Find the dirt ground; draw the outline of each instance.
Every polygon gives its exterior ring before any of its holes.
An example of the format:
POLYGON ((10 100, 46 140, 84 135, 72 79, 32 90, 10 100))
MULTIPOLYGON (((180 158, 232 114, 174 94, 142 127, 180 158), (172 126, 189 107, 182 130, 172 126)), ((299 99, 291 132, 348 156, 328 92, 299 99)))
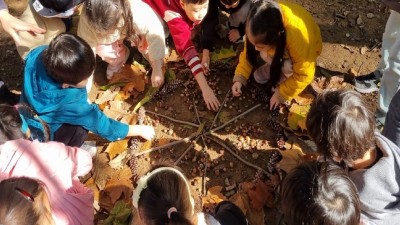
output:
MULTIPOLYGON (((330 79, 334 77, 343 78, 342 88, 352 88, 351 79, 354 75, 366 74, 375 70, 380 58, 381 38, 389 12, 381 6, 378 0, 355 0, 351 1, 337 0, 326 1, 318 0, 296 0, 295 2, 301 5, 311 12, 321 29, 323 40, 323 50, 318 60, 318 66, 316 74, 316 83, 322 79, 330 79)), ((219 186, 226 186, 225 181, 227 177, 229 182, 238 184, 244 181, 252 181, 256 175, 256 170, 242 163, 219 144, 212 140, 199 138, 194 145, 178 164, 190 180, 195 192, 200 196, 204 188, 219 186), (208 160, 210 169, 203 170, 208 160), (205 148, 209 157, 203 157, 205 148)), ((221 141, 234 150, 242 158, 264 169, 271 156, 271 150, 277 149, 275 142, 276 132, 267 122, 270 114, 266 109, 266 104, 261 102, 262 106, 213 134, 213 138, 221 141), (250 137, 256 147, 247 149, 239 144, 246 135, 250 137)), ((195 85, 186 73, 182 72, 182 65, 178 63, 170 63, 170 68, 176 70, 177 77, 187 83, 185 87, 179 87, 173 94, 158 100, 154 99, 145 105, 145 109, 164 115, 197 124, 205 123, 205 131, 209 130, 216 114, 206 109, 195 85), (193 99, 197 103, 195 109, 192 103, 193 99)), ((0 76, 8 86, 17 91, 21 89, 22 81, 23 61, 19 58, 12 39, 2 32, 0 36, 0 76)), ((177 140, 187 137, 196 132, 197 128, 180 124, 147 112, 151 124, 155 125, 157 140, 177 140)), ((251 85, 246 87, 241 98, 228 98, 219 117, 213 127, 219 126, 228 120, 244 112, 259 103, 254 97, 251 85)), ((218 99, 222 102, 230 89, 233 71, 238 59, 234 58, 223 64, 216 64, 208 79, 217 94, 218 99)), ((183 153, 189 144, 184 143, 167 149, 158 151, 139 157, 139 174, 154 164, 160 162, 175 162, 183 153)), ((304 132, 285 129, 285 134, 289 139, 286 143, 297 143, 305 153, 313 150, 304 132)), ((105 73, 106 64, 98 62, 95 80, 98 87, 106 84, 105 73)), ((10 9, 17 14, 22 12, 25 0, 15 1, 10 1, 10 9)), ((277 220, 274 216, 274 209, 265 209, 266 215, 265 224, 278 224, 277 220)), ((376 94, 365 95, 372 108, 376 106, 376 94)), ((98 146, 106 145, 107 141, 90 134, 90 140, 95 140, 98 146)), ((134 105, 143 98, 143 93, 137 97, 126 100, 129 104, 134 105)), ((104 218, 109 214, 104 210, 99 210, 98 218, 104 218)), ((98 94, 98 89, 93 91, 98 94)))

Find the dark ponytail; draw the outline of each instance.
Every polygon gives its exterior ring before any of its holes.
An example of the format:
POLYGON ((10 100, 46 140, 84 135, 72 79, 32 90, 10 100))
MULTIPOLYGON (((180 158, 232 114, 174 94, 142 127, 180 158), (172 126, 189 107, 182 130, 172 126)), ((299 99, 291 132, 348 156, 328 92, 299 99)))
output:
POLYGON ((170 214, 169 223, 167 224, 172 225, 193 225, 190 220, 188 220, 185 216, 178 212, 173 212, 170 214))
MULTIPOLYGON (((286 33, 284 29, 283 21, 281 12, 279 7, 277 3, 269 0, 259 0, 254 3, 251 8, 248 14, 247 23, 247 31, 255 38, 255 42, 261 44, 269 45, 275 47, 275 53, 272 62, 270 71, 271 73, 271 85, 275 87, 278 83, 280 79, 283 62, 283 57, 285 52, 286 42, 286 33)), ((246 49, 248 50, 247 56, 251 64, 254 66, 256 60, 254 59, 257 54, 255 51, 254 45, 248 43, 246 44, 251 47, 246 49)))

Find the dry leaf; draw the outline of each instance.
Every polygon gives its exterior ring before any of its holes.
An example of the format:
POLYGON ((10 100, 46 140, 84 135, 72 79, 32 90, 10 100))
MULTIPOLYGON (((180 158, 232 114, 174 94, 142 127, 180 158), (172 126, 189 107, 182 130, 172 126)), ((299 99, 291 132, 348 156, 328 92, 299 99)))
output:
POLYGON ((214 208, 218 203, 223 201, 227 199, 225 197, 221 192, 223 188, 222 186, 213 186, 207 190, 207 195, 201 198, 202 200, 203 209, 204 208, 210 209, 214 209, 214 208))
POLYGON ((281 151, 279 150, 282 155, 283 158, 282 159, 277 165, 278 167, 288 173, 301 162, 301 158, 304 154, 302 150, 300 148, 294 147, 294 148, 283 151, 281 151))
POLYGON ((266 205, 270 208, 273 208, 275 204, 274 203, 274 199, 273 192, 272 194, 273 189, 261 180, 258 180, 255 184, 253 188, 248 190, 248 194, 251 201, 252 208, 256 210, 262 210, 264 205, 266 205))
POLYGON ((121 91, 115 96, 115 100, 122 100, 122 101, 130 98, 131 96, 130 92, 123 90, 126 88, 124 87, 122 91, 121 91))
POLYGON ((132 174, 130 169, 127 166, 122 169, 112 174, 112 178, 108 181, 104 189, 100 194, 100 206, 110 211, 118 200, 122 200, 127 203, 131 203, 131 198, 133 191, 133 186, 131 180, 132 174))
POLYGON ((93 165, 94 171, 93 175, 94 181, 100 191, 101 190, 103 189, 107 181, 111 176, 111 175, 114 171, 108 164, 109 159, 108 158, 106 153, 101 153, 97 155, 93 165))
POLYGON ((167 144, 170 143, 170 139, 168 138, 160 138, 159 140, 158 138, 157 145, 158 146, 162 146, 167 144))
POLYGON ((116 156, 126 150, 128 146, 128 140, 126 139, 122 139, 124 140, 121 140, 109 143, 105 151, 106 152, 109 154, 110 160, 114 159, 116 156))
POLYGON ((231 58, 236 56, 236 53, 234 49, 233 50, 233 45, 231 45, 230 48, 226 48, 222 47, 218 52, 214 51, 211 55, 211 60, 214 61, 225 59, 231 58))
POLYGON ((229 202, 230 201, 240 208, 244 214, 245 216, 247 212, 247 209, 244 201, 245 201, 242 196, 241 192, 238 192, 236 193, 232 196, 229 198, 229 202))
POLYGON ((305 120, 310 109, 310 105, 298 105, 300 104, 293 103, 290 108, 289 111, 287 123, 291 130, 297 130, 299 121, 304 120, 305 120))
POLYGON ((94 195, 94 201, 99 201, 99 190, 95 183, 94 179, 93 178, 93 177, 89 178, 84 184, 84 186, 92 190, 94 195))
POLYGON ((250 199, 247 192, 252 188, 254 188, 254 186, 253 182, 244 182, 239 185, 240 187, 240 192, 239 192, 243 201, 244 205, 246 209, 246 217, 251 225, 265 225, 264 216, 265 218, 264 210, 256 210, 251 207, 251 204, 250 199))
POLYGON ((120 153, 118 156, 111 160, 109 162, 110 167, 114 169, 122 169, 126 163, 125 159, 127 155, 128 151, 123 151, 125 152, 120 153))
POLYGON ((301 130, 302 132, 307 131, 306 122, 306 117, 305 119, 298 121, 297 126, 298 124, 298 126, 301 130))
POLYGON ((95 100, 95 103, 98 104, 102 104, 107 102, 113 100, 118 93, 119 93, 120 89, 120 87, 116 86, 112 86, 112 87, 108 89, 100 95, 100 97, 95 100))
POLYGON ((223 124, 227 122, 228 120, 229 122, 230 117, 230 113, 227 111, 221 111, 218 117, 219 121, 223 124))
POLYGON ((295 103, 297 103, 302 106, 306 105, 310 105, 314 99, 314 96, 311 94, 306 93, 302 93, 300 94, 293 99, 297 102, 295 103))
POLYGON ((177 54, 175 50, 172 50, 170 55, 169 53, 169 56, 166 57, 166 61, 171 62, 177 62, 182 60, 182 58, 177 54))
POLYGON ((145 73, 136 65, 127 65, 127 64, 123 66, 119 72, 115 73, 111 80, 108 82, 110 83, 127 82, 130 86, 130 88, 134 89, 140 92, 144 91, 145 83, 145 73))
POLYGON ((339 89, 343 87, 344 78, 342 77, 336 76, 334 76, 330 78, 329 81, 328 86, 327 84, 326 89, 339 89))
POLYGON ((126 111, 125 106, 125 102, 120 100, 112 100, 110 101, 109 102, 109 109, 115 111, 122 112, 120 113, 125 113, 126 111))
POLYGON ((141 144, 143 145, 140 145, 139 150, 139 152, 142 152, 147 150, 151 148, 152 144, 152 143, 151 141, 147 141, 141 144))

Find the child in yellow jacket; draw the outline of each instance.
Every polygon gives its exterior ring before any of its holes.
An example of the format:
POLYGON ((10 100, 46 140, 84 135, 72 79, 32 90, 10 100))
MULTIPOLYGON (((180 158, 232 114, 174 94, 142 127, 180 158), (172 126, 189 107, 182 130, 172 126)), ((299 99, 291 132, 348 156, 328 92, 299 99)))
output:
POLYGON ((310 13, 300 6, 293 3, 267 1, 257 1, 252 7, 249 12, 246 27, 246 35, 247 37, 244 50, 240 55, 239 62, 236 68, 233 82, 232 91, 234 96, 240 96, 241 92, 241 87, 246 84, 249 77, 254 67, 256 67, 257 56, 256 51, 260 52, 263 59, 272 58, 266 67, 261 70, 255 71, 256 81, 261 82, 270 82, 275 89, 270 101, 270 110, 274 109, 280 104, 289 101, 301 93, 312 81, 314 77, 316 66, 316 58, 321 53, 322 47, 322 40, 319 27, 315 22, 310 13), (263 74, 266 68, 270 69, 263 74))

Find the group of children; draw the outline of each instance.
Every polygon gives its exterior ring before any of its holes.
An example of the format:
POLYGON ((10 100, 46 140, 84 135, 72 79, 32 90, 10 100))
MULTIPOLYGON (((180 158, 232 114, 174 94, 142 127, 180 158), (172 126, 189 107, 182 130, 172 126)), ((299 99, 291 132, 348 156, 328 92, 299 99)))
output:
MULTIPOLYGON (((88 102, 88 92, 91 88, 96 56, 108 63, 107 77, 111 78, 125 63, 129 55, 129 48, 135 46, 152 67, 151 82, 155 88, 164 83, 166 45, 165 38, 171 34, 176 49, 191 70, 203 94, 204 101, 210 110, 217 110, 221 105, 205 79, 210 69, 210 53, 213 49, 213 37, 219 24, 218 9, 230 12, 228 39, 232 42, 244 41, 245 48, 240 54, 232 85, 232 94, 239 97, 251 74, 256 82, 271 86, 270 110, 289 102, 303 91, 314 79, 316 60, 322 49, 322 40, 319 28, 309 12, 297 4, 270 0, 103 0, 29 0, 29 5, 19 20, 9 15, 4 2, 0 0, 0 19, 4 28, 14 39, 19 53, 25 61, 23 89, 20 99, 22 105, 10 106, 0 104, 0 224, 91 224, 93 220, 93 193, 79 182, 78 177, 87 174, 92 167, 90 154, 78 148, 84 143, 88 130, 113 142, 132 135, 151 140, 155 134, 153 127, 141 125, 128 125, 109 118, 94 104, 88 102), (191 32, 195 26, 202 26, 202 54, 201 59, 191 39, 191 32), (82 8, 77 35, 67 33, 71 22, 70 17, 82 2, 82 8), (28 114, 24 108, 31 108, 28 114), (128 40, 132 46, 126 46, 128 40)), ((400 154, 396 107, 392 111, 391 122, 381 135, 375 132, 375 117, 366 107, 360 95, 352 91, 327 91, 316 98, 312 104, 306 123, 309 134, 325 161, 301 164, 286 176, 281 188, 281 207, 286 224, 396 224, 400 219, 399 182, 400 154)), ((143 224, 201 224, 244 225, 248 222, 238 207, 229 202, 222 202, 216 207, 215 216, 196 213, 188 181, 179 169, 166 166, 157 166, 140 179, 133 196, 133 203, 143 224)))

